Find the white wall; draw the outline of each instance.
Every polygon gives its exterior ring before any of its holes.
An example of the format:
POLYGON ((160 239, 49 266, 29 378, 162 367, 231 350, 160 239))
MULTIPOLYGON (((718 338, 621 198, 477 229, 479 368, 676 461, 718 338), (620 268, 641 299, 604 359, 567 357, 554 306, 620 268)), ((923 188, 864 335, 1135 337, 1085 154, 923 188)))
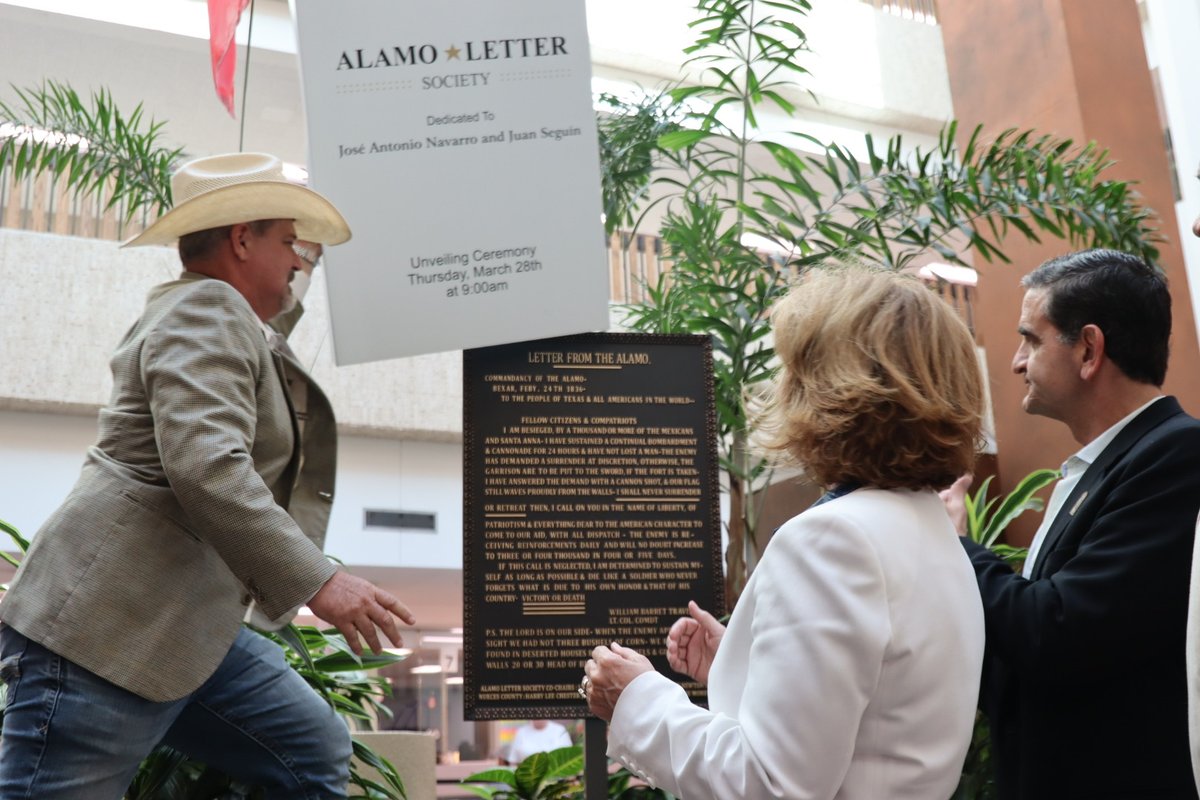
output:
MULTIPOLYGON (((87 448, 95 439, 96 430, 94 417, 0 411, 0 518, 15 526, 26 538, 30 537, 67 495, 77 478, 87 448)), ((10 551, 14 549, 6 537, 0 536, 0 549, 10 551)))
MULTIPOLYGON (((104 87, 110 89, 119 108, 126 111, 143 102, 146 116, 166 122, 168 144, 184 146, 190 154, 199 155, 238 150, 240 123, 229 116, 213 91, 208 41, 0 4, 0 97, 13 99, 9 84, 21 87, 35 86, 47 79, 69 82, 81 94, 104 87)), ((306 161, 306 130, 302 114, 296 55, 256 49, 252 59, 245 150, 265 150, 293 163, 306 161)), ((245 54, 239 52, 239 70, 236 91, 239 104, 242 96, 241 71, 245 54)))
MULTIPOLYGON (((124 0, 119 4, 84 3, 77 0, 15 0, 16 5, 1 2, 0 96, 9 97, 8 85, 33 86, 48 78, 69 82, 80 91, 108 87, 122 109, 144 102, 147 115, 167 122, 168 139, 197 155, 238 149, 239 123, 228 116, 212 89, 204 6, 194 0, 124 0), (42 10, 56 9, 131 22, 121 25, 42 10)), ((953 113, 939 27, 897 17, 853 0, 823 0, 803 22, 813 52, 806 62, 813 75, 786 94, 805 111, 788 126, 826 138, 857 137, 857 130, 874 127, 881 133, 897 128, 913 134, 933 135, 953 113)), ((681 79, 682 48, 692 43, 697 33, 686 25, 695 15, 693 0, 590 0, 587 5, 590 45, 596 74, 647 87, 681 79)), ((307 145, 294 40, 286 5, 278 0, 259 0, 256 10, 246 121, 245 150, 266 150, 294 163, 305 163, 307 145)), ((240 48, 235 93, 240 110, 245 47, 240 48)), ((248 26, 244 17, 238 39, 244 42, 248 26)))
POLYGON ((387 567, 409 567, 443 569, 462 569, 462 462, 461 445, 377 439, 355 436, 342 436, 339 440, 339 471, 334 505, 326 550, 350 564, 366 564, 387 567), (365 527, 364 513, 368 509, 435 514, 436 530, 428 532, 365 527))
MULTIPOLYGON (((1192 233, 1192 225, 1200 215, 1200 118, 1200 29, 1200 0, 1145 0, 1146 18, 1146 49, 1151 66, 1158 69, 1163 104, 1172 136, 1181 198, 1176 204, 1177 231, 1163 231, 1168 237, 1177 238, 1183 249, 1194 309, 1200 307, 1200 241, 1192 233)), ((1200 331, 1200 314, 1195 320, 1200 331)))
MULTIPOLYGON (((787 95, 804 110, 792 127, 807 128, 810 122, 838 125, 831 117, 840 117, 840 125, 860 129, 866 125, 885 125, 913 132, 934 133, 952 115, 952 103, 939 27, 898 17, 854 0, 822 0, 799 24, 806 32, 812 53, 802 62, 812 73, 787 95)), ((688 71, 682 68, 682 49, 695 41, 700 30, 686 27, 696 16, 694 0, 590 0, 587 6, 590 43, 595 70, 600 75, 623 74, 649 88, 658 81, 677 80, 688 71)), ((826 137, 829 131, 810 131, 826 137)))
MULTIPOLYGON (((462 569, 461 446, 452 444, 375 439, 358 436, 340 436, 338 449, 339 471, 326 551, 351 565, 437 569, 462 569), (436 514, 436 531, 416 532, 364 527, 364 510, 368 508, 436 514)), ((76 481, 86 450, 96 438, 95 417, 37 412, 0 411, 0 516, 29 538, 59 505, 76 481)), ((7 540, 0 539, 0 549, 12 550, 7 540)))

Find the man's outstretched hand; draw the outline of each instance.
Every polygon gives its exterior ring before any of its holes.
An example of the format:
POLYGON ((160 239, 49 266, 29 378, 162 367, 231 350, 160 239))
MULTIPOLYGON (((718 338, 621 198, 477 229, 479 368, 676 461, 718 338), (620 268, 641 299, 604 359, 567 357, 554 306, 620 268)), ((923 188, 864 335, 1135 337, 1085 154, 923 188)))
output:
POLYGON ((938 493, 944 504, 951 521, 959 535, 965 537, 967 533, 967 513, 965 501, 965 497, 972 484, 974 477, 970 472, 958 478, 949 488, 938 493))
POLYGON ((396 623, 397 618, 409 625, 415 624, 415 618, 406 606, 394 596, 363 579, 339 570, 330 578, 307 604, 314 615, 336 627, 343 635, 351 648, 358 655, 362 654, 362 640, 366 641, 371 650, 378 655, 383 649, 377 631, 382 631, 394 647, 402 647, 403 640, 396 623))

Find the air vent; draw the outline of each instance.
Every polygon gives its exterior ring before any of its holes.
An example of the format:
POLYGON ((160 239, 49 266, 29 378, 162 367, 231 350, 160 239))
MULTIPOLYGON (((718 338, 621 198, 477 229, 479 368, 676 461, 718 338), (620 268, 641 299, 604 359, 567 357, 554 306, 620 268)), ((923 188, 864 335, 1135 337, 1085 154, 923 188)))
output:
POLYGON ((430 532, 436 532, 436 515, 432 513, 425 513, 367 509, 364 513, 364 526, 369 527, 375 527, 430 532))

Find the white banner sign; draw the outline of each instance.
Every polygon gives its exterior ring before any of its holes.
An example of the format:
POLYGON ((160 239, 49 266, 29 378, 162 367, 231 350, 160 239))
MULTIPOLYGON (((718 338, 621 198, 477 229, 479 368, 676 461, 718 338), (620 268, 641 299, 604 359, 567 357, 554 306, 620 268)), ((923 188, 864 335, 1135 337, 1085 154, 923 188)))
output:
POLYGON ((294 0, 308 128, 310 185, 332 199, 350 223, 354 239, 327 252, 327 280, 337 363, 345 364, 608 329, 608 280, 601 223, 598 156, 584 0, 294 0))

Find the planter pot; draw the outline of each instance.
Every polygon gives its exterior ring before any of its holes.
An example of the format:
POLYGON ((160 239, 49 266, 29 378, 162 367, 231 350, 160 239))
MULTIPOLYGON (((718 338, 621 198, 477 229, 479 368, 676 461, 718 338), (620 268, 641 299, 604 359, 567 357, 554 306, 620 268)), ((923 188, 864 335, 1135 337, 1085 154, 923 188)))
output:
MULTIPOLYGON (((352 732, 353 738, 367 745, 393 765, 403 781, 408 800, 435 800, 437 794, 436 783, 436 744, 434 736, 424 733, 401 731, 386 731, 382 732, 352 732)), ((360 768, 365 776, 378 780, 378 776, 373 769, 360 764, 360 768)))

